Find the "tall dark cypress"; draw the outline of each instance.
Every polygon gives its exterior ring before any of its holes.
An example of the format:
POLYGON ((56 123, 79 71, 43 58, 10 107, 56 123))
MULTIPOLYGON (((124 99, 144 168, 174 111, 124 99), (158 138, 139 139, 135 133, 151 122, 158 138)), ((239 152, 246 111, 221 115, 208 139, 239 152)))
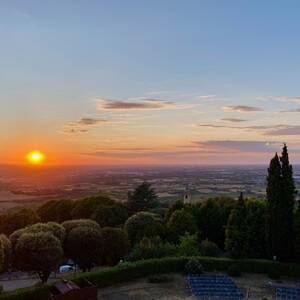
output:
POLYGON ((289 157, 286 144, 284 144, 283 150, 280 159, 281 163, 282 181, 282 197, 281 201, 282 221, 282 227, 284 238, 282 241, 282 252, 283 258, 287 260, 291 259, 293 252, 293 239, 294 235, 293 230, 293 217, 295 202, 296 189, 294 180, 293 175, 293 169, 289 162, 289 157))
POLYGON ((278 260, 283 260, 287 261, 292 259, 293 253, 294 238, 293 229, 293 215, 296 191, 293 176, 293 170, 290 164, 286 145, 284 143, 282 154, 280 158, 278 157, 277 153, 270 163, 267 180, 267 201, 268 207, 267 212, 267 238, 269 253, 271 257, 276 256, 278 260))
POLYGON ((281 254, 280 245, 282 239, 281 228, 281 222, 278 221, 281 219, 281 207, 280 203, 282 198, 282 185, 281 166, 279 158, 277 154, 271 159, 270 164, 268 169, 267 184, 266 192, 267 196, 267 225, 266 229, 267 246, 270 257, 276 257, 280 258, 281 254))

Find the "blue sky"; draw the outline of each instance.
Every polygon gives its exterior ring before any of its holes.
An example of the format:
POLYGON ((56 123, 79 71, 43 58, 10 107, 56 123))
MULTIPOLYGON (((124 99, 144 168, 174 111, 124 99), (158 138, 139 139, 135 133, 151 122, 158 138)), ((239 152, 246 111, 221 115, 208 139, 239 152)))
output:
POLYGON ((242 160, 251 163, 264 161, 282 141, 287 141, 296 153, 300 147, 300 132, 299 115, 300 99, 299 83, 300 73, 299 63, 300 57, 300 1, 113 1, 0 1, 0 37, 2 42, 0 49, 0 99, 2 106, 1 130, 2 142, 0 154, 1 161, 15 161, 21 152, 33 147, 44 149, 59 161, 67 154, 70 162, 129 163, 139 163, 147 161, 160 163, 159 157, 164 153, 171 164, 176 153, 180 162, 185 163, 223 160, 219 153, 208 155, 205 151, 222 152, 218 147, 222 141, 225 148, 235 152, 237 143, 241 141, 242 160), (262 150, 261 146, 249 148, 251 153, 245 152, 244 141, 255 143, 277 144, 275 148, 262 150), (151 106, 131 107, 128 103, 146 103, 151 106), (177 149, 191 146, 190 150, 183 153, 177 149), (195 143, 201 142, 202 148, 194 150, 195 143), (10 148, 17 149, 12 156, 8 155, 10 148), (161 102, 156 106, 147 98, 161 102), (228 141, 236 146, 228 149, 228 141), (219 145, 214 148, 207 149, 207 145, 219 145), (270 133, 270 129, 282 130, 270 133))

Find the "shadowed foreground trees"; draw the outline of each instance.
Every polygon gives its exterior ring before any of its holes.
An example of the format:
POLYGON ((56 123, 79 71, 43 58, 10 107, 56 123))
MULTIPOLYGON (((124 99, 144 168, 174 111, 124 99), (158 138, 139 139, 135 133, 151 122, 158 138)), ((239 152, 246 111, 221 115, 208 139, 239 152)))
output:
POLYGON ((247 253, 247 248, 246 250, 247 242, 246 244, 247 236, 247 212, 245 203, 242 192, 238 200, 238 204, 236 206, 232 211, 230 215, 226 229, 226 241, 225 245, 226 251, 228 251, 231 257, 236 258, 242 258, 246 257, 247 253))
POLYGON ((6 235, 9 235, 15 231, 21 228, 23 228, 29 225, 36 224, 34 223, 40 222, 40 218, 34 209, 24 208, 23 209, 16 210, 18 211, 8 213, 1 216, 0 221, 0 233, 2 233, 6 235))
POLYGON ((266 256, 265 224, 266 217, 266 208, 265 201, 262 200, 244 199, 242 194, 241 194, 236 207, 231 212, 226 229, 226 250, 231 257, 236 258, 265 258, 266 256))
POLYGON ((52 221, 60 223, 71 219, 71 212, 74 206, 74 201, 70 200, 51 200, 40 206, 37 211, 40 217, 42 222, 47 222, 52 221))
POLYGON ((0 272, 6 271, 10 265, 12 256, 12 248, 10 240, 3 234, 1 234, 0 237, 0 272))
POLYGON ((167 223, 168 237, 169 240, 173 242, 178 242, 181 236, 185 235, 185 233, 189 233, 191 234, 196 233, 197 229, 196 223, 192 215, 186 211, 182 209, 183 210, 177 210, 173 212, 167 223))
POLYGON ((103 239, 102 235, 101 230, 94 227, 85 226, 81 226, 72 229, 69 233, 66 239, 65 244, 65 253, 66 257, 70 258, 79 265, 79 266, 83 271, 90 270, 92 266, 100 264, 102 259, 103 249, 103 239))
POLYGON ((103 244, 103 259, 102 264, 112 266, 118 264, 121 259, 122 258, 129 253, 130 245, 128 238, 128 237, 125 231, 119 228, 105 227, 107 228, 103 228, 102 232, 103 244))
POLYGON ((229 216, 232 210, 236 204, 236 200, 232 198, 228 197, 216 197, 218 198, 209 199, 198 208, 195 215, 197 224, 203 238, 211 241, 217 244, 220 249, 224 249, 225 245, 225 231, 229 216))
POLYGON ((15 251, 16 259, 16 265, 19 270, 26 271, 33 271, 37 273, 43 284, 47 281, 51 273, 51 271, 55 271, 62 260, 63 254, 63 250, 60 241, 49 232, 41 232, 39 233, 24 233, 19 239, 17 243, 15 251))

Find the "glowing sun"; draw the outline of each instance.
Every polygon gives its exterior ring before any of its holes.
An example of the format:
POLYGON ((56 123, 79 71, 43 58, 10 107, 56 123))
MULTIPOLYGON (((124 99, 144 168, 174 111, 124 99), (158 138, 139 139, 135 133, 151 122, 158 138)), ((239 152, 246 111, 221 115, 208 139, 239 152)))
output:
POLYGON ((43 162, 45 158, 45 156, 42 152, 38 151, 33 151, 27 154, 27 158, 28 162, 30 162, 32 164, 39 164, 43 162))

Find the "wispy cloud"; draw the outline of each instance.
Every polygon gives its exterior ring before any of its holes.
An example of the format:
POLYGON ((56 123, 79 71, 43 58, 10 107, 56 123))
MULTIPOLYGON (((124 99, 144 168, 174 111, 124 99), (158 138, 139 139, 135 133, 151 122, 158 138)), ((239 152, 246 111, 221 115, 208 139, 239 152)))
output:
POLYGON ((101 98, 97 100, 97 105, 100 110, 119 110, 123 111, 132 110, 152 110, 175 109, 182 109, 187 108, 190 106, 178 104, 172 101, 163 100, 159 99, 145 98, 140 98, 124 100, 118 100, 101 98))
POLYGON ((189 150, 182 151, 162 150, 158 150, 152 149, 154 150, 146 151, 143 150, 139 151, 112 151, 108 150, 104 151, 98 151, 87 153, 84 154, 86 155, 96 156, 98 157, 109 158, 132 159, 149 158, 157 159, 166 158, 173 158, 187 156, 193 156, 206 153, 212 154, 213 152, 209 151, 189 150))
POLYGON ((300 104, 300 96, 261 96, 257 97, 258 100, 267 101, 277 101, 289 103, 293 103, 300 104))
POLYGON ((83 153, 84 155, 95 156, 102 158, 107 158, 128 159, 133 160, 150 158, 151 159, 167 159, 194 158, 205 156, 223 155, 233 153, 240 153, 259 152, 263 153, 274 152, 281 147, 281 143, 277 142, 269 141, 236 140, 235 140, 211 140, 207 141, 192 141, 191 144, 176 146, 177 149, 161 150, 153 148, 154 149, 140 148, 122 148, 118 149, 114 148, 110 149, 96 151, 88 153, 83 153), (181 148, 186 150, 178 150, 181 148))
POLYGON ((235 129, 239 130, 252 131, 257 131, 266 136, 279 136, 300 135, 300 126, 296 125, 288 125, 284 124, 274 125, 264 125, 242 126, 229 126, 225 125, 209 124, 200 124, 196 125, 199 127, 214 128, 235 129))
POLYGON ((286 125, 282 125, 268 126, 262 125, 244 126, 231 126, 227 125, 209 124, 200 124, 196 125, 199 127, 216 128, 223 128, 245 130, 266 130, 272 128, 280 128, 286 125))
POLYGON ((238 105, 236 106, 227 106, 223 107, 223 110, 226 112, 256 112, 263 111, 263 109, 259 107, 249 106, 242 105, 238 105))
POLYGON ((64 125, 62 131, 63 133, 67 133, 71 134, 76 133, 87 133, 89 128, 95 126, 104 124, 108 122, 108 120, 104 119, 94 118, 88 117, 84 117, 75 122, 70 122, 64 125))
POLYGON ((202 100, 213 100, 217 98, 217 95, 202 95, 195 97, 199 99, 202 100))
POLYGON ((234 118, 222 118, 221 121, 229 122, 234 123, 239 123, 247 121, 246 119, 234 118))
POLYGON ((279 136, 300 136, 300 126, 294 125, 296 126, 286 126, 282 128, 270 130, 266 132, 266 135, 279 136))
POLYGON ((263 141, 241 140, 210 140, 208 141, 202 142, 204 141, 195 142, 193 142, 201 147, 210 147, 214 149, 218 149, 220 150, 224 148, 225 149, 234 150, 244 152, 263 152, 276 151, 276 150, 280 144, 280 143, 277 142, 263 141))
POLYGON ((296 109, 283 110, 279 112, 281 113, 299 113, 300 112, 300 108, 296 108, 296 109))
POLYGON ((98 124, 107 122, 108 121, 104 119, 100 119, 87 117, 86 118, 82 118, 77 122, 73 123, 74 125, 78 125, 89 126, 96 125, 98 124))

